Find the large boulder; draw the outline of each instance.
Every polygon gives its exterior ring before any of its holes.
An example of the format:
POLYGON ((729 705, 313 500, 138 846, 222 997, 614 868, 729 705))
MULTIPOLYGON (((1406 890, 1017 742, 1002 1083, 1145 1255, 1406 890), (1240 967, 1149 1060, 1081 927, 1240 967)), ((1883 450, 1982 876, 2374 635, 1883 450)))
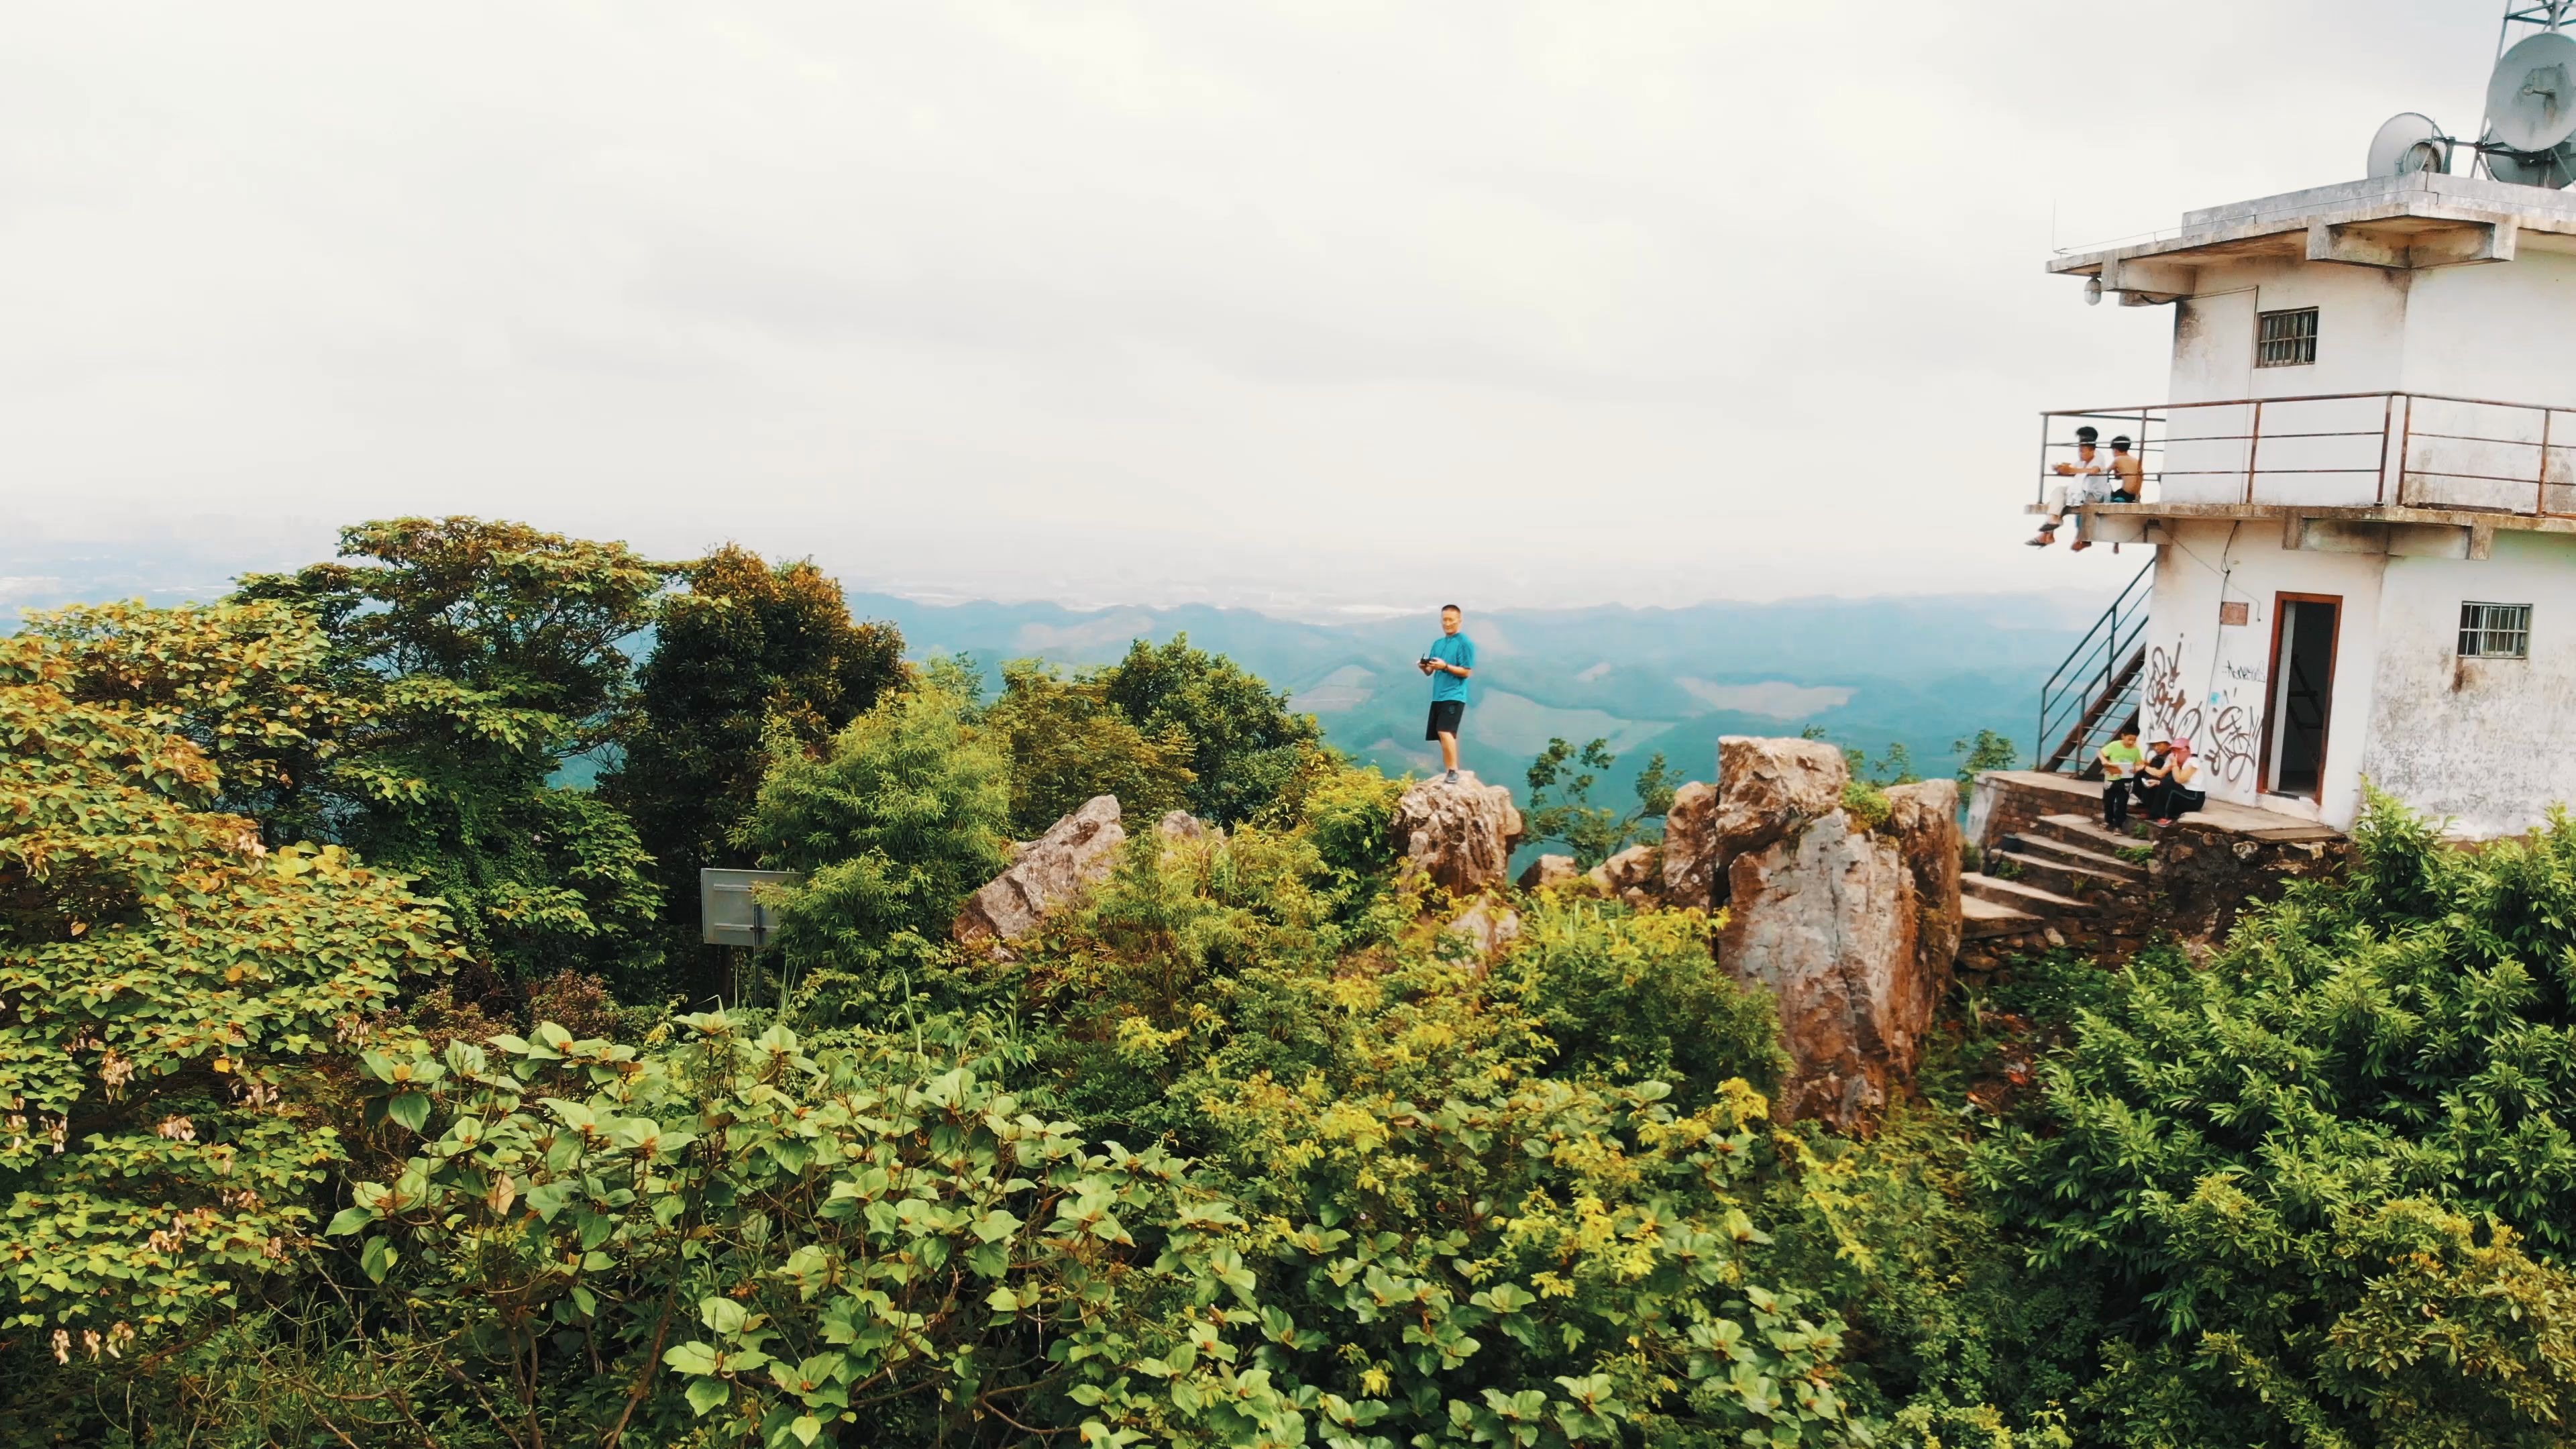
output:
POLYGON ((1523 890, 1564 889, 1584 879, 1573 856, 1565 854, 1541 854, 1519 877, 1517 883, 1523 890))
POLYGON ((1946 778, 1887 788, 1890 816, 1881 829, 1897 846, 1906 863, 1913 887, 1917 919, 1916 948, 1917 966, 1916 991, 1929 994, 1906 1014, 1928 1023, 1948 987, 1961 942, 1961 828, 1959 822, 1959 785, 1946 778))
POLYGON ((1593 868, 1586 878, 1604 895, 1624 901, 1632 906, 1643 907, 1661 898, 1664 875, 1659 848, 1652 845, 1636 845, 1620 851, 1593 868))
POLYGON ((1519 914, 1495 897, 1484 895, 1447 925, 1446 931, 1470 941, 1477 952, 1479 974, 1488 966, 1519 936, 1521 928, 1519 914))
MULTIPOLYGON (((1728 901, 1727 861, 1762 850, 1817 818, 1840 809, 1850 772, 1840 750, 1821 741, 1725 736, 1719 741, 1719 775, 1712 801, 1692 800, 1699 818, 1685 817, 1680 840, 1676 841, 1668 815, 1664 867, 1668 897, 1675 905, 1718 906, 1728 901), (1702 880, 1709 882, 1704 895, 1696 884, 1702 880)), ((1682 795, 1677 791, 1674 809, 1682 809, 1682 795)))
MULTIPOLYGON (((1839 804, 1849 775, 1839 754, 1814 742, 1728 739, 1721 745, 1721 778, 1707 836, 1713 895, 1729 912, 1718 941, 1720 961, 1733 976, 1773 992, 1794 1067, 1776 1108, 1783 1118, 1815 1118, 1843 1128, 1861 1125, 1911 1078, 1947 983, 1958 943, 1959 881, 1956 785, 1939 780, 1889 789, 1887 818, 1874 829, 1862 828, 1839 804)), ((1671 880, 1672 841, 1667 841, 1667 880, 1671 880)))
POLYGON ((1511 852, 1523 836, 1524 824, 1507 787, 1483 785, 1472 772, 1462 772, 1454 785, 1436 777, 1410 787, 1398 801, 1394 818, 1394 835, 1401 844, 1410 870, 1428 876, 1431 881, 1461 897, 1504 885, 1511 852))
POLYGON ((1157 833, 1168 844, 1203 841, 1222 834, 1185 810, 1175 809, 1165 813, 1156 825, 1157 833))
POLYGON ((970 896, 953 922, 952 934, 960 944, 999 944, 1025 936, 1050 914, 1076 901, 1114 868, 1118 852, 1127 838, 1117 797, 1105 795, 1093 798, 1058 821, 1038 839, 1019 847, 1008 870, 970 896))
POLYGON ((1715 862, 1713 829, 1717 811, 1717 787, 1693 780, 1678 787, 1665 821, 1662 858, 1664 896, 1671 905, 1706 907, 1713 901, 1715 862))

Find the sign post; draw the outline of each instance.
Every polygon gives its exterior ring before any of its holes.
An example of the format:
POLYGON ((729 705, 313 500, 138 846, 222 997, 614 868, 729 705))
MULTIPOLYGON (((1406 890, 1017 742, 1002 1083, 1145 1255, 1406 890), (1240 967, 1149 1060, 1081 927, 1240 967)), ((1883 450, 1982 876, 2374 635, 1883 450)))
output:
MULTIPOLYGON (((743 992, 743 951, 755 952, 768 948, 776 921, 760 898, 761 888, 792 885, 801 879, 795 872, 740 869, 704 868, 700 873, 703 943, 727 947, 732 966, 733 996, 738 1000, 743 992)), ((783 1019, 787 1000, 787 983, 782 972, 780 1014, 783 1019)))

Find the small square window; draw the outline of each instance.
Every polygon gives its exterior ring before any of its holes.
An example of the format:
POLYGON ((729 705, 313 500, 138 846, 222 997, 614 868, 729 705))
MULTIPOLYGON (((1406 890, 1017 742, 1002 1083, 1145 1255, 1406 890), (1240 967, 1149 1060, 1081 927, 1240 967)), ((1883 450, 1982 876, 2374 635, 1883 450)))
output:
POLYGON ((2531 605, 2466 602, 2461 605, 2458 653, 2460 658, 2528 659, 2531 605))
POLYGON ((2256 367, 2312 365, 2317 359, 2318 310, 2314 308, 2260 312, 2256 367))

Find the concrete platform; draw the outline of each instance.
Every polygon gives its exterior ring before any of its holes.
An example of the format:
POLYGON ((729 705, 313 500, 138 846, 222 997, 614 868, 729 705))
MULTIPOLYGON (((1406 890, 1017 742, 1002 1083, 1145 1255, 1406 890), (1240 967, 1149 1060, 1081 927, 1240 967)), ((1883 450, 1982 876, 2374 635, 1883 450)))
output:
MULTIPOLYGON (((2022 833, 2040 817, 2075 816, 2102 846, 2135 846, 2143 841, 2118 837, 2100 825, 2103 784, 2054 773, 2035 771, 1995 771, 1979 777, 1972 803, 1968 838, 1990 849, 1999 847, 2004 835, 2022 833)), ((2303 842, 2339 839, 2342 833, 2318 822, 2272 811, 2214 800, 2200 811, 2186 812, 2178 822, 2264 842, 2303 842)))

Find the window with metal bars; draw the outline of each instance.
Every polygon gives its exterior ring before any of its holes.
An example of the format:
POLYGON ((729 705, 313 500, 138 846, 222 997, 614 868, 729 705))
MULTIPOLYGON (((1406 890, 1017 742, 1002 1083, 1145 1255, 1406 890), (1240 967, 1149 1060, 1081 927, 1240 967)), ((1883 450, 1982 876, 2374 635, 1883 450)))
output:
POLYGON ((2458 648, 2460 658, 2528 659, 2531 605, 2475 602, 2464 602, 2461 607, 2458 648))
POLYGON ((2318 310, 2314 308, 2260 312, 2256 367, 2311 365, 2317 360, 2318 310))

